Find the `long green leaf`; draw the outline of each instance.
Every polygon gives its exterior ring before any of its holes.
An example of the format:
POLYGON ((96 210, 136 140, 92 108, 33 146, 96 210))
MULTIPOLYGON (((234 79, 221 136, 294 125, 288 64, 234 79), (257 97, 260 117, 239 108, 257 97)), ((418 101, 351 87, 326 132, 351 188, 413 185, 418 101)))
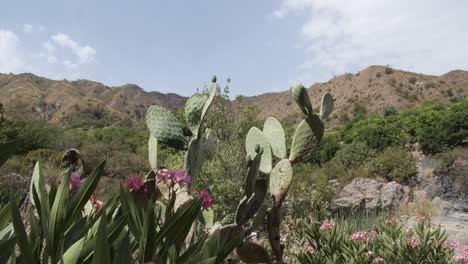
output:
POLYGON ((156 229, 155 216, 154 207, 149 203, 147 210, 144 221, 142 235, 140 239, 140 247, 139 251, 140 255, 140 258, 143 263, 151 261, 152 262, 156 247, 155 239, 156 235, 156 229))
POLYGON ((96 238, 95 251, 94 249, 93 263, 96 264, 111 264, 110 249, 107 233, 107 221, 106 219, 107 217, 105 212, 103 212, 101 218, 96 238))
POLYGON ((67 213, 67 226, 80 214, 82 209, 89 200, 91 196, 96 188, 103 173, 106 161, 105 160, 98 165, 90 176, 86 178, 86 180, 82 186, 78 190, 74 195, 70 202, 69 207, 67 213))
POLYGON ((77 263, 80 256, 83 248, 86 243, 87 239, 87 237, 83 237, 83 238, 79 240, 69 247, 63 256, 63 259, 66 264, 75 264, 77 263))
POLYGON ((132 262, 132 253, 130 247, 130 242, 129 233, 127 232, 123 239, 120 242, 116 250, 116 254, 114 259, 113 264, 131 264, 132 262))
POLYGON ((31 249, 26 232, 21 216, 20 212, 17 206, 13 201, 14 200, 10 200, 11 211, 15 233, 18 242, 18 246, 26 263, 37 263, 38 261, 33 255, 31 249))
POLYGON ((50 254, 53 260, 57 260, 60 254, 59 249, 63 243, 62 239, 64 235, 64 231, 67 227, 64 225, 65 219, 69 190, 71 174, 71 168, 62 178, 62 183, 58 189, 57 193, 55 196, 54 202, 50 213, 48 235, 50 254))
POLYGON ((167 219, 166 219, 165 223, 158 234, 157 239, 157 243, 165 237, 166 247, 170 247, 174 243, 177 241, 180 241, 184 239, 188 233, 193 222, 197 217, 201 210, 202 200, 199 198, 192 200, 189 204, 179 208, 174 215, 167 219))

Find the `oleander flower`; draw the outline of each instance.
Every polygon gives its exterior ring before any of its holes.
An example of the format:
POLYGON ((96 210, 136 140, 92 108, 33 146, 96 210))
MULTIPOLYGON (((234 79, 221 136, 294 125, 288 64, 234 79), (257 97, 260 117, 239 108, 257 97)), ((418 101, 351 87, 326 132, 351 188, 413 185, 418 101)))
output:
POLYGON ((330 230, 334 228, 335 226, 335 222, 332 220, 327 220, 323 221, 321 226, 320 229, 322 231, 330 230))
POLYGON ((363 254, 368 257, 372 256, 373 252, 372 251, 368 251, 363 254))
POLYGON ((385 260, 383 258, 377 257, 375 259, 374 257, 373 263, 385 263, 385 260))

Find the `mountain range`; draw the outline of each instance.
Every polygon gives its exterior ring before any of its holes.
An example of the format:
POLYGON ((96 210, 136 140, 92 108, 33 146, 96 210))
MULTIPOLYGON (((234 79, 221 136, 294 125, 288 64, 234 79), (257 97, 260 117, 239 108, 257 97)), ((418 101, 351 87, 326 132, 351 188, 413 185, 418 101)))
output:
MULTIPOLYGON (((13 116, 17 113, 35 113, 40 115, 51 122, 73 127, 94 126, 104 126, 116 124, 127 125, 139 124, 144 118, 147 107, 152 104, 157 104, 172 110, 177 110, 183 107, 187 98, 173 93, 164 94, 154 91, 148 92, 136 85, 130 84, 114 87, 110 87, 98 82, 86 80, 69 81, 65 80, 52 80, 29 73, 21 74, 0 74, 0 102, 5 110, 6 116, 13 116)), ((432 101, 446 103, 464 98, 468 95, 468 71, 454 70, 440 76, 427 75, 389 68, 384 66, 371 66, 355 74, 348 73, 334 77, 327 82, 313 84, 308 89, 314 108, 319 109, 322 93, 329 92, 336 97, 334 113, 329 117, 332 123, 338 123, 360 114, 378 114, 387 109, 393 109, 397 111, 403 111, 413 106, 432 101)), ((289 91, 285 86, 285 91, 245 97, 244 102, 249 105, 257 105, 260 112, 259 118, 264 118, 272 116, 282 119, 292 116, 300 110, 294 104, 289 91)))

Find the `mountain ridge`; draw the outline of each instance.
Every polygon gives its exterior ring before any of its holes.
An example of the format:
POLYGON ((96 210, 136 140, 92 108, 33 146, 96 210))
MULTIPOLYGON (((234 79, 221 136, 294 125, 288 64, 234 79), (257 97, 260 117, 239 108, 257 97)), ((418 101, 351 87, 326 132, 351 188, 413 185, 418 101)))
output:
MULTIPOLYGON (((174 93, 162 93, 155 91, 146 91, 141 87, 135 84, 127 84, 120 86, 108 86, 99 82, 81 79, 72 81, 64 80, 52 80, 29 73, 20 74, 0 74, 0 101, 6 110, 6 114, 19 112, 24 113, 38 113, 51 122, 75 127, 79 127, 89 123, 93 126, 102 126, 118 124, 127 125, 134 125, 141 122, 145 115, 147 107, 152 104, 157 104, 172 110, 177 110, 183 107, 187 98, 174 93)), ((326 82, 310 85, 308 91, 315 109, 319 108, 321 97, 326 91, 336 96, 335 111, 330 118, 331 123, 338 123, 354 117, 360 114, 373 113, 380 113, 387 108, 393 108, 398 111, 402 111, 419 104, 430 101, 436 101, 446 103, 459 100, 466 97, 468 93, 468 71, 460 70, 453 70, 439 76, 415 73, 383 66, 373 65, 354 74, 348 73, 336 76, 326 82)), ((289 90, 274 92, 253 96, 246 96, 244 102, 248 105, 257 105, 260 112, 259 119, 274 116, 280 119, 286 118, 299 112, 290 95, 289 90)))

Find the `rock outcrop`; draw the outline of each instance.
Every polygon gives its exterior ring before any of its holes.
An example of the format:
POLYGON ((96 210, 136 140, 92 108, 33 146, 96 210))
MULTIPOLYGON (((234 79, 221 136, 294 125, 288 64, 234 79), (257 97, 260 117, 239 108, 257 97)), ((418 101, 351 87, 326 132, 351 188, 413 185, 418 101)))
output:
POLYGON ((408 202, 410 190, 407 186, 404 186, 394 181, 386 183, 384 181, 380 180, 365 178, 355 178, 352 182, 344 187, 338 194, 332 205, 332 209, 347 209, 360 207, 368 209, 376 209, 380 208, 385 209, 397 209, 408 202))

